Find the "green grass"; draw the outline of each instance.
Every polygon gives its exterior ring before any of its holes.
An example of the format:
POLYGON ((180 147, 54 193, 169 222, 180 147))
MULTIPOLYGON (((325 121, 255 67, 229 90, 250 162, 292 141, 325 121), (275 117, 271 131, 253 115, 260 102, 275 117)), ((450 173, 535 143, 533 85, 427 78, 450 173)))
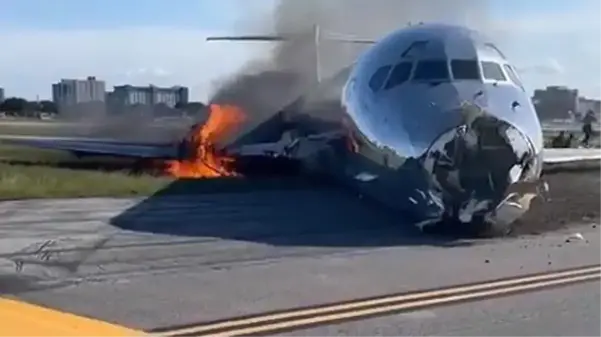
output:
MULTIPOLYGON (((158 177, 150 175, 132 175, 125 169, 133 163, 127 160, 114 158, 87 158, 79 159, 64 151, 55 151, 8 145, 0 143, 0 200, 32 198, 83 197, 119 197, 146 196, 162 190, 175 179, 168 177, 158 177), (104 167, 105 171, 90 169, 96 166, 104 167), (72 167, 84 167, 88 169, 76 169, 72 167), (59 165, 72 168, 57 167, 59 165), (123 167, 122 171, 115 170, 123 167)), ((45 135, 40 130, 47 130, 48 135, 55 135, 59 128, 47 127, 30 127, 33 135, 45 135)), ((13 134, 23 135, 28 133, 23 130, 29 128, 6 126, 0 126, 0 135, 12 128, 13 134)))
POLYGON ((73 160, 75 157, 64 151, 60 151, 39 149, 29 147, 0 144, 0 161, 5 161, 16 160, 34 163, 35 162, 58 162, 62 161, 73 160))
POLYGON ((149 195, 160 190, 169 184, 173 179, 165 177, 155 177, 147 175, 129 175, 125 173, 117 172, 87 171, 51 167, 15 165, 0 163, 0 199, 46 198, 97 197, 120 197, 143 196, 149 195))
POLYGON ((129 164, 119 159, 106 159, 88 158, 79 160, 66 153, 58 151, 49 151, 13 146, 0 145, 0 199, 46 198, 69 197, 97 197, 101 196, 112 197, 146 196, 162 189, 175 179, 172 178, 130 174, 127 170, 117 171, 63 168, 56 165, 60 164, 67 166, 79 166, 112 165, 114 169, 129 164))
MULTIPOLYGON (((3 144, 0 140, 0 200, 30 198, 83 197, 97 197, 101 196, 114 197, 144 196, 149 195, 162 189, 175 179, 168 177, 159 177, 148 174, 144 175, 134 175, 127 169, 132 167, 134 161, 120 158, 100 157, 78 158, 67 152, 3 144)), ((0 135, 67 136, 97 136, 90 128, 67 125, 20 125, 7 123, 0 125, 0 135)), ((159 132, 161 128, 153 128, 153 132, 159 132)), ((173 132, 167 128, 165 132, 173 132)))

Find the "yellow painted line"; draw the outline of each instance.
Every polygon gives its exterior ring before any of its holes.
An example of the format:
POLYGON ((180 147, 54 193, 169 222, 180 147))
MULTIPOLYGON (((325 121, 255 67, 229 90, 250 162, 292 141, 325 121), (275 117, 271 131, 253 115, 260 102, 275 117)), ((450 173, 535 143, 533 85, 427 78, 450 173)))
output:
POLYGON ((553 286, 597 279, 601 277, 601 265, 527 276, 523 276, 500 280, 483 282, 477 284, 456 286, 443 289, 393 295, 321 306, 319 307, 294 309, 284 312, 263 314, 252 317, 240 318, 213 323, 208 323, 167 330, 155 331, 155 333, 164 336, 188 335, 233 336, 261 333, 321 324, 343 320, 357 318, 432 305, 449 303, 531 290, 553 286))
POLYGON ((0 298, 0 336, 141 336, 146 335, 144 332, 119 326, 114 324, 98 320, 80 316, 10 299, 4 298, 0 298))
POLYGON ((266 333, 284 329, 292 329, 300 327, 328 323, 356 318, 367 317, 403 310, 414 309, 431 306, 495 296, 504 295, 547 287, 586 281, 598 280, 601 275, 584 275, 537 283, 494 290, 471 293, 460 295, 437 298, 430 300, 411 302, 371 309, 353 311, 345 313, 328 315, 290 321, 260 326, 227 331, 220 333, 213 333, 206 336, 246 336, 251 334, 266 333))

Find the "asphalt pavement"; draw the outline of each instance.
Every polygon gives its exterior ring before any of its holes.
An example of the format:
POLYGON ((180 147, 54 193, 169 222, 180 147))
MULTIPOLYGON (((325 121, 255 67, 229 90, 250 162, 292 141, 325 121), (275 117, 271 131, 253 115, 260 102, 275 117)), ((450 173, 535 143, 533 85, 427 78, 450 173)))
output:
POLYGON ((601 335, 599 319, 600 315, 600 284, 597 282, 506 297, 439 308, 420 310, 365 320, 325 326, 279 334, 281 336, 597 336, 601 335))
MULTIPOLYGON (((553 231, 540 234, 489 240, 454 240, 421 236, 404 227, 401 217, 370 204, 350 193, 323 186, 283 186, 257 190, 233 189, 218 193, 207 193, 177 197, 152 197, 148 199, 97 199, 9 201, 0 203, 0 295, 147 331, 159 328, 400 292, 404 292, 580 266, 599 264, 600 240, 598 222, 599 204, 580 202, 580 210, 572 204, 567 216, 553 226, 544 227, 553 231), (577 232, 584 238, 567 239, 577 232)), ((598 335, 599 319, 598 282, 530 294, 425 310, 292 332, 298 335, 362 334, 371 335, 439 334, 598 335)), ((581 194, 589 200, 599 188, 598 171, 589 174, 588 183, 574 184, 574 176, 564 177, 563 193, 571 191, 573 200, 581 194)))

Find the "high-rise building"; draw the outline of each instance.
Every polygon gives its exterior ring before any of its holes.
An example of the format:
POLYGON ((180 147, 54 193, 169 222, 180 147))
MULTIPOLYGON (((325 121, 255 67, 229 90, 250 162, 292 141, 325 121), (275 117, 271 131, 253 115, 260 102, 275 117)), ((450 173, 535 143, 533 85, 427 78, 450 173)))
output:
POLYGON ((4 101, 5 99, 5 94, 4 89, 0 87, 0 103, 4 101))
POLYGON ((58 83, 52 85, 52 93, 54 104, 67 106, 79 103, 96 102, 105 102, 106 93, 105 92, 106 83, 91 76, 84 80, 72 79, 63 79, 58 83))
POLYGON ((58 109, 59 113, 65 117, 74 118, 80 118, 104 114, 106 110, 105 103, 106 97, 105 82, 90 76, 83 80, 75 79, 63 79, 59 82, 52 85, 52 98, 58 109))
POLYGON ((189 100, 189 92, 187 87, 178 86, 163 88, 152 85, 142 87, 140 86, 122 85, 124 86, 115 86, 113 92, 109 93, 108 98, 112 106, 154 105, 163 104, 172 108, 178 104, 187 104, 189 100))

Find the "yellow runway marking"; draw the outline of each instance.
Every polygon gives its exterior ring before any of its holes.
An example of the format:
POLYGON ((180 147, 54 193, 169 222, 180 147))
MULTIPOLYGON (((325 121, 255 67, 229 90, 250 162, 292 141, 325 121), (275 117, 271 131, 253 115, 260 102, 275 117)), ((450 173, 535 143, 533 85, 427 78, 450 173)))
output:
POLYGON ((467 285, 456 286, 442 289, 392 295, 308 308, 295 309, 277 313, 260 314, 252 317, 238 318, 212 323, 206 323, 171 329, 156 329, 154 333, 163 336, 180 336, 187 335, 202 336, 235 336, 273 333, 319 325, 336 323, 340 321, 363 318, 392 313, 404 310, 411 310, 434 306, 512 294, 552 287, 597 280, 601 279, 601 265, 573 269, 490 281, 467 285))
POLYGON ((131 329, 94 319, 79 316, 14 300, 4 298, 0 298, 0 336, 144 336, 144 332, 131 329))

